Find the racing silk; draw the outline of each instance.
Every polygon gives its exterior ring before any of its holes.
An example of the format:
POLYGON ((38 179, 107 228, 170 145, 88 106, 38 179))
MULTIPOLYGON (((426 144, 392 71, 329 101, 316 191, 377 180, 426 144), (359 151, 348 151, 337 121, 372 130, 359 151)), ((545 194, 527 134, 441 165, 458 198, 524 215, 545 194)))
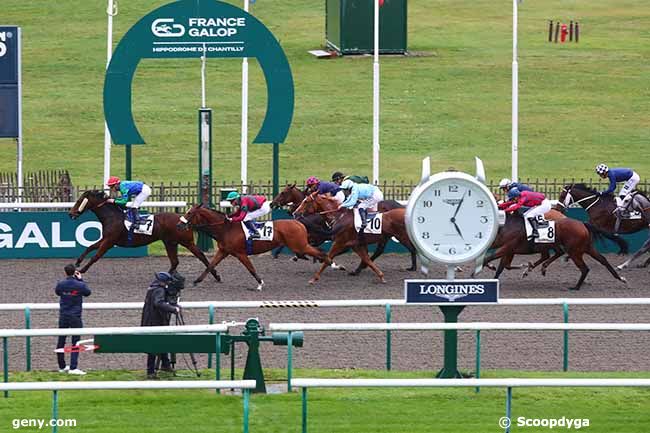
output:
POLYGON ((522 191, 519 198, 516 202, 504 210, 507 212, 513 212, 515 211, 523 206, 528 207, 532 207, 539 206, 546 198, 544 194, 542 193, 531 191, 522 191))
POLYGON ((522 183, 514 182, 512 182, 509 187, 509 191, 513 189, 511 188, 516 188, 520 191, 533 191, 533 189, 527 185, 522 183))
POLYGON ((341 205, 341 207, 352 208, 355 206, 358 200, 363 200, 371 198, 375 192, 378 188, 376 186, 369 184, 357 184, 355 183, 351 189, 351 193, 341 205))
POLYGON ((143 186, 143 182, 139 181, 120 181, 120 191, 121 196, 115 199, 115 203, 119 205, 125 206, 131 197, 139 194, 142 190, 143 186))
POLYGON ((602 191, 602 194, 609 194, 613 192, 616 188, 618 182, 623 182, 627 181, 634 175, 634 171, 629 168, 610 168, 608 171, 608 177, 610 182, 609 186, 606 190, 602 191))
POLYGON ((329 193, 333 196, 334 196, 340 191, 340 187, 338 184, 330 182, 319 182, 317 190, 319 195, 320 194, 324 194, 329 193))
POLYGON ((247 213, 260 209, 262 205, 266 200, 265 196, 253 195, 247 195, 240 198, 240 202, 239 209, 230 217, 233 222, 240 222, 246 217, 247 213))
POLYGON ((346 176, 345 179, 349 179, 354 182, 358 184, 369 184, 369 180, 367 176, 349 175, 351 176, 346 176))

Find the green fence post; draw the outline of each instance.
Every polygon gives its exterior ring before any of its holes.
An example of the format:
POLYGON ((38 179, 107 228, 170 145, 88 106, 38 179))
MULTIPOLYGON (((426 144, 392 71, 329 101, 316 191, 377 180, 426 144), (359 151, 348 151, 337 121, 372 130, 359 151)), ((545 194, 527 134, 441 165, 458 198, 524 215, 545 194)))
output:
MULTIPOLYGON (((8 384, 8 341, 7 337, 3 337, 3 374, 4 382, 8 384)), ((4 397, 8 399, 9 393, 8 391, 4 391, 4 397)))
MULTIPOLYGON (((389 372, 391 369, 391 331, 387 329, 386 334, 386 368, 389 372)), ((385 307, 386 315, 386 324, 391 323, 391 305, 387 303, 385 307)))
POLYGON ((510 429, 512 417, 511 415, 512 403, 512 387, 507 387, 506 396, 506 415, 504 416, 508 419, 506 421, 502 427, 505 427, 505 433, 510 433, 510 429))
POLYGON ((52 427, 52 433, 57 433, 58 429, 58 426, 56 421, 58 420, 58 391, 53 389, 52 418, 51 422, 53 422, 52 427))
MULTIPOLYGON (((480 375, 481 355, 481 349, 480 330, 476 330, 476 370, 475 375, 477 379, 480 379, 480 375)), ((480 391, 480 387, 477 386, 475 391, 478 393, 480 391)))
MULTIPOLYGON (((209 323, 211 326, 214 322, 214 306, 210 304, 209 309, 209 323)), ((208 355, 208 359, 207 368, 210 369, 212 368, 212 355, 210 352, 208 355)))
POLYGON ((287 388, 288 392, 291 392, 292 365, 292 331, 289 331, 287 335, 288 340, 287 341, 287 388))
MULTIPOLYGON (((565 330, 563 340, 564 338, 563 345, 563 371, 568 371, 569 355, 569 339, 568 330, 565 330)), ((569 323, 569 307, 566 301, 563 305, 563 313, 564 323, 567 324, 569 323)))
POLYGON ((307 433, 307 388, 303 386, 302 391, 302 433, 307 433))
MULTIPOLYGON (((27 336, 26 339, 26 371, 31 371, 31 337, 27 336)), ((25 307, 24 313, 25 317, 25 329, 31 329, 31 313, 29 307, 25 307)))
POLYGON ((243 389, 243 433, 248 433, 249 431, 249 407, 250 389, 243 389))

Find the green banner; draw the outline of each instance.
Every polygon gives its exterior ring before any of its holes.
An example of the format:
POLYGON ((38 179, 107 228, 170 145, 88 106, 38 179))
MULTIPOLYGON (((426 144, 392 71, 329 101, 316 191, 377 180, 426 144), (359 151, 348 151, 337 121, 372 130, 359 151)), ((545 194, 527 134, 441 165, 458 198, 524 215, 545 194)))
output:
MULTIPOLYGON (((88 247, 101 238, 102 232, 101 224, 90 212, 73 221, 66 212, 0 212, 0 259, 45 258, 76 258, 88 247)), ((114 247, 108 251, 105 257, 141 257, 147 255, 147 246, 135 248, 126 248, 114 247)))

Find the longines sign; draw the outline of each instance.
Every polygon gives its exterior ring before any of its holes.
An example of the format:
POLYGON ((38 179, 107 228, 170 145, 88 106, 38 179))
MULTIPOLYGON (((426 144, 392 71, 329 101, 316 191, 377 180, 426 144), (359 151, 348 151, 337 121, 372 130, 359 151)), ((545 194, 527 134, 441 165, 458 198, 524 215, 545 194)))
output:
POLYGON ((462 279, 458 280, 405 280, 405 298, 407 303, 418 303, 436 305, 456 305, 489 304, 494 304, 498 303, 499 280, 489 280, 462 279))
MULTIPOLYGON (((102 234, 101 223, 93 219, 93 214, 85 214, 76 220, 71 220, 66 212, 0 212, 0 259, 45 258, 76 258, 88 247, 101 238, 102 234)), ((148 255, 146 246, 137 248, 111 248, 105 257, 139 257, 148 255)))

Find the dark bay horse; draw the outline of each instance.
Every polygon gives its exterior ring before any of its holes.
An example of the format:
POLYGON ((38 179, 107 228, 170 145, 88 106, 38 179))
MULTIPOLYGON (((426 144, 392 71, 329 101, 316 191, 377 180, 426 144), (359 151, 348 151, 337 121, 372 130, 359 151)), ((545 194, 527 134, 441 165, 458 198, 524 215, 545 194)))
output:
MULTIPOLYGON (((296 219, 305 225, 310 236, 310 244, 317 246, 328 240, 332 240, 331 233, 325 219, 319 213, 303 213, 296 215, 296 210, 300 204, 304 201, 306 194, 295 186, 297 184, 288 184, 274 199, 271 205, 273 207, 287 206, 290 213, 295 215, 296 219)), ((377 207, 379 212, 385 212, 394 209, 404 208, 405 207, 395 200, 384 200, 379 202, 377 207)), ((371 259, 373 261, 382 255, 391 236, 386 236, 378 242, 371 259)), ((411 267, 406 270, 415 271, 417 262, 415 250, 411 248, 411 267)), ((366 266, 362 261, 355 270, 349 273, 352 275, 358 275, 366 266)))
MULTIPOLYGON (((613 235, 616 221, 615 210, 617 206, 613 195, 601 195, 595 190, 588 187, 582 183, 564 185, 558 200, 566 207, 577 203, 587 211, 590 223, 596 228, 606 232, 605 236, 619 245, 621 254, 627 254, 627 245, 623 239, 613 235)), ((650 201, 642 194, 636 194, 632 206, 641 211, 642 218, 633 220, 629 219, 622 219, 618 232, 623 234, 634 233, 647 228, 650 223, 650 201)), ((650 249, 650 236, 640 249, 629 259, 617 267, 621 269, 627 267, 631 262, 650 249)), ((647 266, 650 262, 649 258, 643 266, 647 266)))
MULTIPOLYGON (((371 268, 384 283, 385 281, 383 272, 377 267, 368 255, 367 245, 380 242, 384 238, 394 237, 411 251, 415 250, 406 232, 404 216, 406 212, 404 208, 390 210, 383 213, 382 234, 372 234, 364 233, 361 237, 355 228, 353 211, 349 209, 338 209, 339 205, 336 199, 327 195, 320 195, 313 193, 306 197, 295 213, 319 213, 327 219, 332 227, 333 237, 333 242, 328 255, 330 260, 350 248, 361 258, 362 264, 371 268)), ((313 277, 310 283, 317 281, 327 265, 323 264, 320 269, 313 277)))
POLYGON ((587 254, 603 265, 618 280, 626 282, 600 253, 594 248, 592 236, 597 236, 597 232, 589 225, 573 219, 565 217, 555 220, 556 238, 555 243, 541 244, 531 244, 527 238, 523 218, 515 214, 508 214, 505 225, 501 227, 494 244, 497 250, 492 254, 486 257, 484 263, 503 257, 507 259, 499 264, 495 277, 498 278, 506 264, 510 263, 514 254, 527 254, 542 253, 543 257, 548 257, 550 250, 554 250, 554 255, 544 260, 542 264, 542 273, 555 260, 566 253, 582 273, 576 285, 568 290, 579 290, 589 271, 582 255, 587 254))
MULTIPOLYGON (((264 283, 257 273, 247 254, 245 235, 240 222, 231 222, 224 213, 195 204, 185 215, 176 221, 181 228, 192 228, 206 232, 217 241, 218 249, 207 268, 193 283, 197 284, 203 280, 209 271, 213 270, 223 259, 230 255, 236 257, 248 270, 258 283, 256 290, 262 290, 264 283)), ((254 255, 266 252, 281 245, 285 245, 298 254, 308 255, 324 261, 324 266, 328 266, 331 262, 325 253, 309 244, 306 228, 300 223, 294 220, 274 220, 273 241, 256 240, 252 244, 252 254, 254 255)), ((191 229, 186 231, 192 233, 191 229)))
MULTIPOLYGON (((171 266, 169 272, 175 271, 179 263, 178 256, 178 244, 184 246, 207 267, 210 262, 194 242, 192 232, 180 230, 176 227, 180 215, 173 213, 159 213, 154 215, 154 224, 151 236, 136 233, 132 233, 132 241, 128 242, 128 231, 124 225, 124 212, 119 206, 105 201, 109 198, 103 191, 91 190, 83 193, 69 212, 70 217, 75 219, 88 210, 92 211, 102 224, 102 238, 86 249, 76 261, 75 266, 79 266, 90 251, 98 251, 79 272, 84 273, 112 247, 116 245, 122 247, 137 247, 147 245, 156 241, 161 240, 165 246, 171 266)), ((213 270, 212 275, 217 281, 221 281, 220 276, 213 270)))

